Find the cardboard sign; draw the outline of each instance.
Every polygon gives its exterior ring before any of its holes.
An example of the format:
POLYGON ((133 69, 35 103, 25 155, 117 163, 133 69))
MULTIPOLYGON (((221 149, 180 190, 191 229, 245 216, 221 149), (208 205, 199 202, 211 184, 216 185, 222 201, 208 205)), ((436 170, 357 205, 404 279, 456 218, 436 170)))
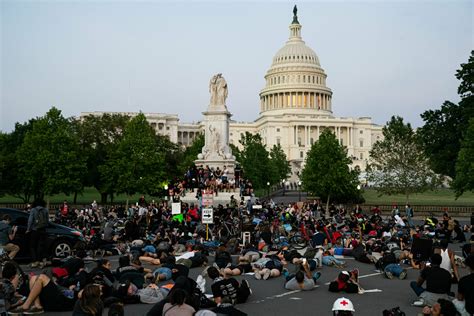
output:
POLYGON ((181 203, 179 202, 177 203, 172 203, 172 215, 181 214, 181 203))

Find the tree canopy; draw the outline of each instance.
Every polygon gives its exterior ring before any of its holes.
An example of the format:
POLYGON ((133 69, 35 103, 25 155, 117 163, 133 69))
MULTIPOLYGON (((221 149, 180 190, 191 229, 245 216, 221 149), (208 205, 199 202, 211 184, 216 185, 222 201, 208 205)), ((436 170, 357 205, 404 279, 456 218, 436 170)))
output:
POLYGON ((23 141, 17 152, 17 157, 19 164, 19 180, 23 182, 35 198, 42 198, 46 195, 61 193, 69 194, 78 192, 82 189, 81 176, 86 172, 86 167, 85 160, 79 149, 79 140, 70 121, 62 116, 61 111, 53 107, 44 116, 33 121, 31 129, 27 131, 23 141))
POLYGON ((410 124, 405 124, 402 117, 393 116, 389 122, 384 126, 383 131, 384 139, 375 143, 370 153, 370 161, 367 172, 368 180, 374 183, 374 186, 379 193, 388 195, 397 194, 404 194, 408 203, 409 196, 414 193, 423 192, 429 189, 433 189, 438 183, 438 177, 431 169, 427 158, 421 147, 417 141, 416 136, 410 124))
POLYGON ((466 191, 474 191, 474 117, 469 122, 469 127, 466 134, 465 138, 462 142, 461 146, 456 163, 456 177, 452 184, 455 191, 456 197, 458 197, 466 191))
POLYGON ((436 173, 448 176, 454 179, 456 176, 456 170, 455 165, 461 145, 461 143, 468 128, 470 118, 474 117, 474 97, 473 93, 474 85, 474 51, 472 51, 468 63, 462 64, 460 69, 458 69, 455 77, 461 81, 458 90, 461 100, 459 104, 448 101, 444 102, 440 109, 432 110, 428 110, 421 114, 424 124, 417 132, 419 139, 430 162, 430 166, 436 173))
POLYGON ((160 186, 166 177, 166 171, 165 154, 159 145, 159 141, 154 131, 142 113, 130 120, 124 128, 123 135, 111 157, 104 166, 100 166, 99 170, 109 186, 114 188, 116 192, 130 194, 138 193, 153 194, 161 190, 160 186))
POLYGON ((243 148, 239 153, 236 153, 240 163, 244 171, 245 178, 250 179, 254 187, 258 189, 266 188, 266 183, 269 182, 273 185, 275 180, 272 175, 273 170, 270 166, 270 161, 269 154, 265 147, 259 134, 253 134, 246 132, 241 138, 240 142, 243 148))
POLYGON ((357 187, 359 183, 358 177, 359 173, 356 169, 350 169, 352 161, 347 154, 347 149, 339 143, 334 134, 329 129, 325 129, 321 134, 318 141, 314 143, 307 155, 304 168, 301 175, 303 189, 313 195, 317 196, 326 201, 327 205, 332 201, 344 202, 358 200, 360 197, 360 193, 357 187))

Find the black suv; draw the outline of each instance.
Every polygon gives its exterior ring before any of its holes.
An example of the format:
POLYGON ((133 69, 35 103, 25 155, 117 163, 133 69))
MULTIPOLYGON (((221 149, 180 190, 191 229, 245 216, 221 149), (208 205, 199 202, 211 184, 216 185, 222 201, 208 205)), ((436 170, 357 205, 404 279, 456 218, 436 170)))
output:
MULTIPOLYGON (((50 222, 48 227, 46 228, 47 236, 45 248, 47 252, 47 257, 65 257, 71 254, 73 249, 85 245, 85 239, 80 231, 61 225, 50 222)), ((11 226, 18 226, 17 232, 13 241, 12 242, 20 247, 20 251, 15 258, 20 260, 25 259, 31 259, 29 243, 29 236, 26 236, 27 225, 29 216, 29 213, 20 210, 9 208, 0 208, 0 220, 6 213, 12 218, 11 226)))

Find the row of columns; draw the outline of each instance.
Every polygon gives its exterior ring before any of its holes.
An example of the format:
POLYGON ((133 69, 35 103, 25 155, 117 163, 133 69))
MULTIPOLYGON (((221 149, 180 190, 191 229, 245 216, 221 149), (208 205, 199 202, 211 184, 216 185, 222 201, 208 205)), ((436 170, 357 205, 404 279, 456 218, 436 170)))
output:
POLYGON ((334 129, 335 134, 338 141, 340 141, 342 133, 342 129, 346 131, 344 138, 343 145, 348 146, 353 146, 354 142, 353 137, 353 128, 345 126, 337 126, 303 125, 295 125, 290 128, 290 140, 293 139, 293 145, 299 145, 303 147, 311 146, 311 136, 316 127, 316 137, 315 142, 319 139, 321 129, 326 128, 330 128, 334 129), (298 135, 302 135, 300 144, 298 135), (299 133, 301 129, 303 129, 303 133, 299 133))
POLYGON ((321 110, 331 110, 331 96, 327 94, 311 92, 292 92, 288 93, 279 93, 266 95, 261 97, 261 112, 269 110, 285 108, 311 108, 321 110))
POLYGON ((180 143, 183 145, 187 145, 185 146, 192 144, 192 143, 199 133, 200 132, 193 132, 179 131, 178 134, 178 143, 180 143), (185 135, 186 133, 186 137, 185 135))

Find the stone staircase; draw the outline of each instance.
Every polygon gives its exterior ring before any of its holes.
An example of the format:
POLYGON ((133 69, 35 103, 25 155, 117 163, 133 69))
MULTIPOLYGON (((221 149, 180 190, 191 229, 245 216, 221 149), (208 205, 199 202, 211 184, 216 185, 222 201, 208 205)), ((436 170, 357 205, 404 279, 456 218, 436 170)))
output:
MULTIPOLYGON (((230 204, 231 196, 233 195, 235 199, 239 202, 240 202, 239 190, 237 189, 236 189, 232 192, 222 192, 214 193, 212 196, 212 204, 213 206, 217 206, 220 204, 224 206, 227 204, 230 204)), ((194 191, 188 191, 185 195, 185 196, 180 199, 183 202, 190 204, 190 203, 199 204, 199 200, 197 199, 196 198, 196 193, 197 189, 192 190, 194 191)), ((246 201, 251 198, 249 197, 251 196, 245 196, 244 199, 246 201)))

